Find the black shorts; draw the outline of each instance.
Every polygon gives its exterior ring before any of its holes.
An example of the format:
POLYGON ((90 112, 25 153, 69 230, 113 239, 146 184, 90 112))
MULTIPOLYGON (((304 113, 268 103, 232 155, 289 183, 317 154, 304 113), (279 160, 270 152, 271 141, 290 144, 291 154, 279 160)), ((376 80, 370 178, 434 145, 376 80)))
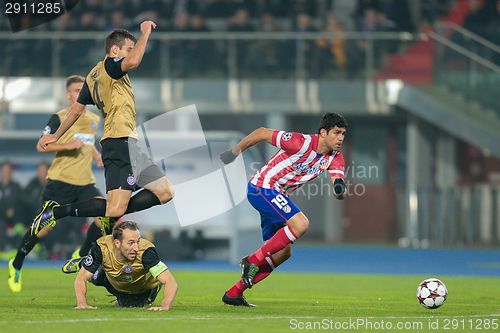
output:
POLYGON ((102 143, 102 158, 105 170, 106 192, 119 188, 134 191, 164 176, 160 168, 150 159, 148 155, 142 152, 137 144, 137 140, 130 138, 107 138, 102 143))
POLYGON ((58 204, 63 205, 72 203, 80 201, 88 200, 97 197, 102 197, 102 195, 95 185, 96 184, 92 184, 80 186, 74 185, 59 181, 49 179, 46 184, 44 190, 42 194, 43 201, 52 200, 56 201, 58 204))
POLYGON ((145 292, 138 294, 127 294, 117 291, 111 284, 107 278, 101 265, 93 275, 91 281, 94 285, 99 286, 105 287, 110 294, 114 295, 117 299, 117 305, 123 307, 143 307, 152 304, 155 300, 158 294, 161 289, 161 285, 158 286, 145 292))

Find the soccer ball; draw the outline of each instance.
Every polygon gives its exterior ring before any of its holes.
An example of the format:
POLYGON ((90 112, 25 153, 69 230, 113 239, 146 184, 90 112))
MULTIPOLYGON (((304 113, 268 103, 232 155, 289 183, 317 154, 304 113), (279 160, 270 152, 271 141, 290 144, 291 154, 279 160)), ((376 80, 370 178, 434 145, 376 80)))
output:
POLYGON ((416 295, 418 300, 420 304, 426 308, 431 309, 435 309, 443 305, 448 296, 448 292, 446 287, 443 282, 438 279, 434 278, 430 278, 425 280, 419 284, 416 295))

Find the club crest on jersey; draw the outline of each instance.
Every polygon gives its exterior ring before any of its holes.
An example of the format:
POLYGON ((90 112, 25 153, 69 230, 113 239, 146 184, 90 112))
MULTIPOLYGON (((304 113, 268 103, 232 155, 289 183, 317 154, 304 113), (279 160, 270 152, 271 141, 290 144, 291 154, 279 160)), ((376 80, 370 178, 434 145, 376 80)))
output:
POLYGON ((286 134, 285 132, 282 136, 282 140, 284 141, 287 141, 291 139, 292 137, 292 133, 288 132, 286 134))
POLYGON ((134 176, 128 176, 127 179, 127 183, 131 186, 135 184, 136 182, 136 180, 134 176))
POLYGON ((123 267, 123 272, 127 274, 128 274, 132 273, 133 269, 132 266, 127 266, 129 265, 123 267))
POLYGON ((319 164, 319 166, 320 170, 325 171, 327 169, 328 165, 328 159, 322 159, 319 164))
POLYGON ((42 133, 42 135, 46 135, 50 134, 51 130, 51 127, 47 125, 44 129, 42 133))

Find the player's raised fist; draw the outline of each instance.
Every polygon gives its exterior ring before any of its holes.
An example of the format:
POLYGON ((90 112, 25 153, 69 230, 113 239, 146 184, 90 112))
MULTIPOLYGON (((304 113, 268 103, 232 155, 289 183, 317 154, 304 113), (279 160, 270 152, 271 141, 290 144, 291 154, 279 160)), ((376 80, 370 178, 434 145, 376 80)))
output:
POLYGON ((152 30, 156 28, 156 23, 152 21, 145 21, 141 23, 140 27, 141 33, 145 34, 149 34, 153 31, 152 30))

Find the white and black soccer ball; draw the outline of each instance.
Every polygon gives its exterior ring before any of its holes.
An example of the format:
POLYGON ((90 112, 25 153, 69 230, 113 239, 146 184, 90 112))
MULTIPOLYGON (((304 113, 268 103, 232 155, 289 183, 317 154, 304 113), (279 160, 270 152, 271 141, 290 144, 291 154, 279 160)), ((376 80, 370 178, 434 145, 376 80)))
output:
POLYGON ((446 300, 448 295, 448 291, 446 287, 443 282, 438 279, 434 278, 430 278, 423 281, 418 286, 416 295, 418 300, 420 304, 426 308, 431 309, 435 309, 443 305, 446 300))

